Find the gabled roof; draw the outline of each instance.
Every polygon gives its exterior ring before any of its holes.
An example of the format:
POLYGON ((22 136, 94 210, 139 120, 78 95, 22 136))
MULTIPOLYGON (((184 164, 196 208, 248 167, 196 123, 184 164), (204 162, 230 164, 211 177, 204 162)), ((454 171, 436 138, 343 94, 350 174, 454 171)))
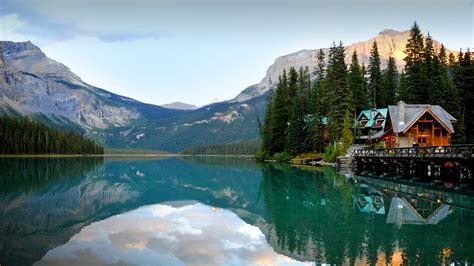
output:
POLYGON ((427 218, 423 218, 423 217, 405 198, 393 197, 390 206, 386 220, 387 224, 437 224, 444 219, 454 211, 450 205, 444 204, 439 205, 436 209, 433 209, 431 214, 427 218))
POLYGON ((357 126, 358 125, 361 118, 365 116, 368 120, 364 127, 367 128, 368 128, 372 127, 375 121, 375 118, 379 114, 383 116, 384 122, 383 120, 382 127, 386 126, 385 125, 385 119, 387 118, 388 110, 387 108, 379 108, 381 109, 376 109, 376 111, 375 117, 373 117, 372 116, 372 109, 363 110, 359 115, 356 120, 356 124, 353 126, 357 126))
POLYGON ((416 104, 406 104, 402 103, 404 106, 403 118, 399 117, 399 112, 400 104, 396 105, 392 105, 388 107, 390 117, 394 134, 396 133, 404 132, 410 128, 424 113, 429 112, 436 119, 442 124, 443 124, 450 133, 454 133, 454 129, 452 123, 456 121, 456 119, 442 108, 438 105, 416 104))

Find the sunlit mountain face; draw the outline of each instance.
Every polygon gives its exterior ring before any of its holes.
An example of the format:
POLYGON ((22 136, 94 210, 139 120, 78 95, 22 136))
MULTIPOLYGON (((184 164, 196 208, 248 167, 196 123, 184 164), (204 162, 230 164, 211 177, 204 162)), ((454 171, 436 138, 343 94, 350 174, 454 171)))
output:
POLYGON ((0 159, 0 265, 81 265, 128 264, 133 262, 147 265, 160 260, 164 265, 201 264, 291 265, 298 264, 327 263, 339 265, 354 264, 415 264, 430 265, 446 263, 473 263, 474 218, 472 197, 459 194, 412 187, 384 181, 367 180, 363 178, 339 175, 333 169, 303 170, 283 165, 258 165, 245 159, 188 157, 160 159, 99 159, 95 158, 73 159, 0 159))

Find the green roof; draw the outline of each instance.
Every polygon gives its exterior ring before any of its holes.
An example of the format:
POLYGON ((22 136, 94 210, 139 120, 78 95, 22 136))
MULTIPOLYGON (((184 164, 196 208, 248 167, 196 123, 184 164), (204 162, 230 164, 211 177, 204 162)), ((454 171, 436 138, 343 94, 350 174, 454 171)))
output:
POLYGON ((385 126, 386 118, 387 118, 388 108, 379 108, 381 109, 376 109, 376 114, 374 118, 373 116, 372 118, 372 109, 369 109, 361 111, 361 112, 357 118, 355 123, 354 126, 355 127, 359 125, 360 121, 363 116, 367 117, 368 120, 365 126, 363 127, 368 128, 369 128, 373 126, 374 121, 375 123, 375 118, 379 113, 383 118, 384 120, 382 124, 382 128, 386 127, 385 126))
POLYGON ((321 118, 321 120, 323 125, 327 125, 328 121, 328 117, 324 116, 321 118))

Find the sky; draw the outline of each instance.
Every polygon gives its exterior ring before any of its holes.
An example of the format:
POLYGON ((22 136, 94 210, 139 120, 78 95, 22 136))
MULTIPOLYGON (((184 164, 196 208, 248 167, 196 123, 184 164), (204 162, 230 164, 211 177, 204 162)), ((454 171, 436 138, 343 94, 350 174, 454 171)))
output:
POLYGON ((429 32, 437 40, 454 50, 474 46, 474 0, 288 0, 62 0, 0 0, 0 40, 30 41, 41 48, 49 57, 66 65, 84 81, 95 86, 148 103, 161 104, 177 101, 198 105, 203 105, 217 99, 221 100, 230 99, 249 86, 260 82, 267 70, 277 57, 303 49, 312 49, 330 46, 333 41, 341 41, 347 45, 372 38, 385 29, 408 30, 416 19, 424 33, 429 32))

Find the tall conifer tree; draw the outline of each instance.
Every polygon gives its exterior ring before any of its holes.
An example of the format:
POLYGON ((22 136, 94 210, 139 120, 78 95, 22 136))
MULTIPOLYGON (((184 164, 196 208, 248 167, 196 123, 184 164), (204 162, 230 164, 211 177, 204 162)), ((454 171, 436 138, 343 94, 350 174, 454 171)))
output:
POLYGON ((423 36, 419 27, 415 21, 410 31, 410 35, 406 47, 405 52, 407 56, 404 59, 406 63, 405 70, 405 83, 406 87, 404 89, 403 100, 409 103, 426 103, 427 100, 425 88, 426 84, 425 74, 423 70, 424 49, 424 45, 423 36))
POLYGON ((304 117, 305 117, 304 106, 304 100, 303 93, 304 95, 303 87, 299 86, 293 99, 292 110, 289 121, 288 125, 287 146, 287 150, 293 155, 299 154, 305 151, 305 141, 306 133, 304 117))
POLYGON ((313 113, 318 105, 319 111, 323 114, 327 114, 327 110, 329 105, 328 102, 328 97, 326 87, 324 84, 325 81, 326 71, 325 54, 321 48, 317 54, 317 64, 314 69, 314 75, 316 79, 315 84, 313 88, 311 109, 313 113))
POLYGON ((325 55, 322 49, 319 49, 317 56, 317 64, 314 69, 314 74, 316 78, 316 82, 314 83, 311 95, 311 101, 310 118, 308 128, 308 136, 310 140, 311 145, 311 149, 317 152, 322 152, 324 143, 323 134, 323 129, 322 118, 323 114, 328 114, 324 110, 328 110, 328 97, 326 89, 325 76, 326 70, 325 55))
POLYGON ((349 68, 348 79, 348 85, 354 99, 353 106, 354 110, 358 113, 362 110, 367 108, 367 94, 365 90, 365 86, 364 75, 361 67, 358 61, 357 52, 354 50, 352 57, 351 64, 349 68))
POLYGON ((270 154, 284 151, 286 146, 287 126, 289 117, 288 106, 289 99, 288 94, 288 87, 286 71, 284 69, 283 75, 279 77, 279 83, 278 83, 273 105, 273 109, 271 113, 272 116, 271 121, 271 145, 270 154))
POLYGON ((396 104, 396 99, 399 98, 399 74, 396 66, 396 62, 394 57, 390 55, 388 61, 387 68, 383 72, 383 85, 385 94, 384 99, 383 105, 379 107, 387 107, 388 105, 392 105, 396 104))
POLYGON ((371 50, 371 54, 369 59, 368 72, 369 76, 368 91, 368 97, 370 104, 371 108, 378 107, 383 107, 386 95, 383 89, 383 82, 381 70, 381 62, 376 41, 374 41, 371 50))
POLYGON ((268 153, 272 150, 272 139, 271 135, 272 133, 273 103, 274 94, 272 90, 270 90, 267 100, 266 111, 265 109, 264 120, 264 124, 260 126, 260 130, 261 140, 262 150, 268 153))
POLYGON ((474 65, 472 61, 471 54, 469 48, 464 54, 460 51, 458 62, 459 60, 459 66, 456 72, 455 76, 455 80, 462 100, 461 103, 461 119, 464 124, 465 136, 464 143, 474 143, 474 109, 472 107, 474 100, 474 65))
POLYGON ((345 50, 341 41, 338 46, 334 43, 329 52, 329 60, 326 79, 329 90, 329 94, 331 99, 331 104, 328 119, 328 123, 329 137, 331 141, 336 142, 341 141, 342 131, 344 124, 344 117, 347 111, 351 111, 351 104, 353 101, 352 95, 347 84, 347 67, 345 61, 345 50))

